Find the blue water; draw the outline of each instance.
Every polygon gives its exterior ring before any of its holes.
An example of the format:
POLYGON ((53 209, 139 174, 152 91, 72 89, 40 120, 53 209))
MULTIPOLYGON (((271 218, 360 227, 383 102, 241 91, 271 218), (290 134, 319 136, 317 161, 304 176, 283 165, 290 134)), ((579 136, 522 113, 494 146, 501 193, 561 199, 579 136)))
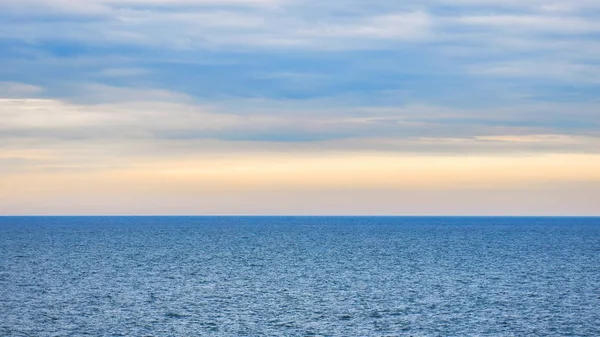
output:
POLYGON ((0 220, 0 336, 540 336, 600 336, 600 218, 375 218, 205 217, 5 217, 0 220))

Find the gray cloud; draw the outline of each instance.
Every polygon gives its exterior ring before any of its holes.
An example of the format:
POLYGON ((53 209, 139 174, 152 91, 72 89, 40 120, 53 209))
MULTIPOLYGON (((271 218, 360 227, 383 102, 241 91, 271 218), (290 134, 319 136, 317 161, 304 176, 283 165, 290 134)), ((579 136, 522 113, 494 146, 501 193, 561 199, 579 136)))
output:
POLYGON ((184 95, 165 92, 120 90, 115 88, 105 88, 105 94, 112 93, 114 98, 101 97, 103 104, 79 104, 49 99, 0 99, 0 138, 7 148, 18 154, 19 150, 56 149, 79 152, 89 147, 101 152, 116 153, 146 153, 151 156, 160 156, 169 153, 183 155, 218 152, 255 151, 334 151, 341 150, 443 153, 573 152, 578 153, 600 153, 600 122, 597 115, 598 105, 537 105, 490 109, 461 109, 418 105, 390 108, 363 107, 343 108, 333 106, 303 107, 306 102, 295 107, 292 102, 264 102, 262 108, 255 102, 238 102, 239 105, 252 104, 255 111, 236 111, 236 105, 199 105, 184 95), (571 113, 568 119, 564 119, 564 112, 567 108, 571 113), (572 124, 577 118, 585 122, 572 124), (145 98, 155 96, 153 101, 145 98))

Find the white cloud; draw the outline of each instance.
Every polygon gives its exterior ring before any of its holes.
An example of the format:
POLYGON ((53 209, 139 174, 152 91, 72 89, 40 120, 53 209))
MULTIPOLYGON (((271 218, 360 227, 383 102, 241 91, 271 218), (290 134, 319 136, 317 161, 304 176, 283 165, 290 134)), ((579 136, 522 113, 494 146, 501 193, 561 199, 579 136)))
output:
POLYGON ((432 19, 426 12, 410 12, 406 13, 400 13, 371 17, 365 18, 356 22, 344 23, 319 23, 314 27, 302 30, 300 30, 300 35, 304 35, 313 36, 317 38, 330 37, 364 38, 397 39, 421 39, 429 35, 432 24, 432 19))
POLYGON ((457 23, 500 29, 515 32, 520 34, 535 33, 575 34, 588 33, 600 31, 600 24, 597 20, 587 19, 581 17, 571 16, 537 15, 478 15, 476 16, 465 16, 457 18, 457 23))
POLYGON ((534 78, 551 79, 555 81, 566 82, 589 83, 600 83, 600 66, 585 64, 576 64, 565 61, 548 60, 543 59, 541 60, 529 60, 513 61, 502 63, 489 63, 481 65, 471 66, 470 69, 474 74, 499 76, 504 77, 529 78, 534 78))
POLYGON ((246 46, 268 46, 349 49, 359 48, 370 41, 385 40, 420 40, 428 38, 431 33, 432 18, 426 12, 412 12, 366 17, 357 17, 341 19, 333 17, 322 20, 313 20, 308 18, 295 16, 287 12, 259 12, 243 13, 218 11, 216 12, 195 12, 170 14, 156 13, 133 14, 129 17, 125 15, 122 23, 114 26, 113 31, 123 31, 134 32, 145 43, 157 43, 172 44, 177 41, 185 41, 185 46, 189 48, 246 46))
POLYGON ((465 7, 469 8, 476 7, 508 9, 528 9, 554 11, 564 11, 569 12, 590 9, 596 9, 600 8, 600 4, 595 0, 581 0, 573 1, 549 0, 431 0, 430 3, 439 4, 456 7, 465 7))
POLYGON ((44 13, 55 14, 59 13, 72 14, 86 14, 107 15, 128 7, 173 7, 196 6, 238 6, 261 7, 273 7, 281 4, 283 0, 0 0, 0 7, 14 12, 27 14, 36 13, 44 13))

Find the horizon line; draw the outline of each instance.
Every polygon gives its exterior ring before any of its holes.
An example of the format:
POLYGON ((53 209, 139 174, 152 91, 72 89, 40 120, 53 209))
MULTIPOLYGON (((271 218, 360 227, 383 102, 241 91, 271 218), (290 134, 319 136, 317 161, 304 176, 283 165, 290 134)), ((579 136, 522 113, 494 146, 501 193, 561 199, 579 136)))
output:
POLYGON ((453 215, 421 215, 417 214, 413 215, 390 215, 380 214, 372 215, 364 214, 354 215, 332 214, 321 215, 311 214, 306 215, 296 214, 292 215, 280 214, 193 214, 104 214, 106 215, 98 214, 8 214, 4 215, 0 214, 0 218, 17 217, 200 217, 258 217, 275 217, 314 218, 321 217, 340 218, 344 217, 397 218, 419 217, 424 218, 449 218, 453 217, 458 218, 547 218, 600 218, 600 215, 508 215, 479 215, 475 214, 453 215))

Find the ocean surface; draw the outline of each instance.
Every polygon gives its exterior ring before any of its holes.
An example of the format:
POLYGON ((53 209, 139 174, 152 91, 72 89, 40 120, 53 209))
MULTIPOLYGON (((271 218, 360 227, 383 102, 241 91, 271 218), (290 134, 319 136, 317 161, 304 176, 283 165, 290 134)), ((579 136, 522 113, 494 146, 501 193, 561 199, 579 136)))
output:
POLYGON ((372 217, 0 217, 0 336, 600 336, 600 218, 372 217))

